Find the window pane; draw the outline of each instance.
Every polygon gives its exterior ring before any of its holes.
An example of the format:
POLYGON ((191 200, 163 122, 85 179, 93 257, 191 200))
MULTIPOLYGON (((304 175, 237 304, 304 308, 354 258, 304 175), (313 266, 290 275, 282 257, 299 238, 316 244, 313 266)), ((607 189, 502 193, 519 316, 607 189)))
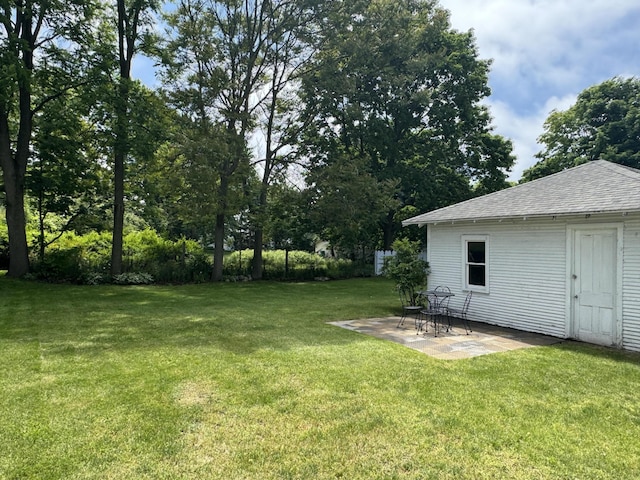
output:
POLYGON ((473 263, 485 263, 485 242, 467 242, 468 258, 468 262, 473 263))
POLYGON ((469 275, 468 277, 469 285, 486 286, 485 279, 485 265, 469 265, 469 275))

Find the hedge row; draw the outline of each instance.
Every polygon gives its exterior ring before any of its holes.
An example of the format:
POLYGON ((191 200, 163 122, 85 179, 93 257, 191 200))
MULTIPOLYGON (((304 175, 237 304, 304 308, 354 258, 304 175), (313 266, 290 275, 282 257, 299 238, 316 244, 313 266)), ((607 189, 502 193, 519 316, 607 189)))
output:
MULTIPOLYGON (((153 230, 144 230, 126 235, 123 240, 123 274, 113 277, 109 274, 111 250, 111 234, 107 232, 82 235, 66 233, 47 249, 43 259, 32 259, 31 277, 42 281, 88 284, 113 283, 126 284, 167 283, 196 283, 208 281, 211 277, 212 267, 212 255, 201 247, 199 243, 189 240, 170 241, 162 238, 153 230)), ((278 250, 263 252, 262 270, 264 280, 310 280, 320 278, 333 279, 372 275, 374 267, 342 259, 331 259, 307 252, 278 250)), ((223 274, 227 281, 250 280, 253 250, 242 250, 225 255, 223 274)))
MULTIPOLYGON (((344 259, 325 258, 317 254, 301 251, 270 250, 263 252, 262 267, 263 278, 274 280, 309 280, 321 278, 338 279, 373 275, 373 266, 359 263, 344 259)), ((251 274, 253 258, 253 250, 242 250, 231 253, 225 258, 224 269, 224 274, 229 277, 249 278, 251 274)))
POLYGON ((109 275, 111 251, 111 234, 106 232, 100 233, 95 232, 80 236, 68 232, 48 249, 43 260, 34 260, 32 273, 36 278, 47 281, 93 284, 110 282, 126 284, 153 283, 181 283, 204 282, 210 277, 211 263, 208 255, 197 242, 189 240, 170 241, 163 239, 150 229, 126 235, 123 239, 123 274, 113 278, 109 275))

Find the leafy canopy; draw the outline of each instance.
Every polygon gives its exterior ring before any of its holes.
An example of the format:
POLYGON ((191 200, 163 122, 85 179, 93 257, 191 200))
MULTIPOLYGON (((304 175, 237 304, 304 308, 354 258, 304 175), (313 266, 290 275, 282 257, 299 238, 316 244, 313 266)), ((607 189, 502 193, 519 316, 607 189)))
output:
MULTIPOLYGON (((319 34, 320 40, 313 71, 303 79, 301 95, 307 106, 304 115, 313 118, 304 140, 310 165, 309 184, 319 187, 320 169, 337 169, 336 165, 352 161, 360 174, 370 180, 373 189, 386 192, 387 200, 377 202, 378 229, 384 248, 388 250, 400 227, 397 214, 406 206, 414 206, 420 211, 426 211, 466 199, 473 195, 472 183, 480 184, 480 193, 505 187, 505 172, 513 163, 510 143, 491 133, 489 111, 479 102, 490 93, 487 83, 489 62, 479 59, 472 32, 457 32, 451 28, 448 12, 434 2, 425 0, 363 0, 343 4, 329 12, 319 34)), ((361 204, 363 210, 374 205, 361 204)))
POLYGON ((575 104, 566 111, 552 111, 544 125, 544 133, 537 139, 545 148, 535 156, 540 160, 534 166, 524 172, 522 181, 528 181, 558 172, 592 160, 605 160, 635 168, 640 168, 640 79, 617 77, 588 88, 580 93, 575 104))

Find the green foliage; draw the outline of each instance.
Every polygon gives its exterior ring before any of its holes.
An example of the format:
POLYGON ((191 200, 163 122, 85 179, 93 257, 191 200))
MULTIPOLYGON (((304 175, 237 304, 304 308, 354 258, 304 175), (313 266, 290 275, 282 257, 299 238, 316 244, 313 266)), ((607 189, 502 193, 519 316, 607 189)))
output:
POLYGON ((161 238, 157 233, 151 230, 131 233, 124 237, 123 261, 125 268, 125 272, 144 272, 153 276, 157 282, 166 283, 203 282, 209 278, 211 270, 211 263, 208 255, 198 243, 192 240, 183 239, 176 241, 172 241, 161 238))
POLYGON ((8 230, 6 222, 4 220, 5 214, 4 208, 0 207, 0 266, 0 270, 7 270, 9 265, 9 245, 8 230))
POLYGON ((528 181, 558 172, 592 160, 605 160, 635 168, 640 168, 640 79, 616 77, 588 88, 580 93, 575 104, 566 111, 553 111, 546 120, 544 126, 544 132, 538 140, 546 148, 535 155, 540 161, 524 172, 522 181, 528 181))
POLYGON ((154 283, 154 279, 150 274, 144 273, 136 273, 132 272, 130 273, 126 273, 115 275, 114 274, 113 281, 114 284, 125 285, 145 285, 154 283))
POLYGON ((270 186, 264 242, 273 245, 275 249, 283 249, 288 248, 292 250, 309 250, 313 248, 313 237, 309 223, 309 205, 306 193, 297 188, 288 185, 283 181, 270 186))
POLYGON ((34 264, 34 276, 45 281, 83 283, 92 284, 109 282, 132 284, 156 282, 167 283, 204 282, 210 277, 211 263, 209 256, 196 242, 189 240, 170 241, 162 238, 153 231, 146 230, 129 234, 124 237, 124 276, 110 277, 109 271, 111 236, 108 232, 79 235, 67 233, 61 237, 59 241, 47 250, 43 260, 34 264))
MULTIPOLYGON (((364 265, 345 259, 326 258, 316 254, 302 251, 289 251, 287 260, 287 252, 282 250, 263 251, 263 278, 274 280, 310 280, 320 277, 335 279, 351 278, 361 276, 371 276, 373 268, 371 265, 364 265)), ((247 249, 233 252, 225 258, 224 271, 227 278, 250 278, 253 255, 253 250, 247 249)))
POLYGON ((394 198, 398 182, 391 180, 381 180, 372 174, 369 160, 366 155, 350 157, 336 152, 331 163, 312 170, 306 178, 310 186, 308 190, 310 210, 309 214, 312 231, 320 238, 325 239, 334 246, 344 251, 352 251, 362 247, 375 248, 380 242, 380 226, 389 212, 397 208, 399 202, 394 198))
POLYGON ((40 249, 44 250, 49 232, 55 235, 67 230, 86 231, 88 227, 104 226, 98 222, 105 222, 105 212, 108 208, 108 172, 101 163, 100 153, 95 147, 94 142, 100 131, 94 123, 84 120, 90 107, 87 103, 95 102, 95 98, 90 100, 80 95, 70 93, 51 101, 47 108, 35 118, 33 146, 33 152, 26 178, 26 186, 29 193, 29 200, 37 214, 40 234, 38 240, 40 249))
POLYGON ((385 258, 383 268, 383 274, 396 283, 397 288, 409 293, 412 299, 415 299, 416 292, 427 286, 427 279, 429 271, 429 263, 419 258, 420 248, 420 243, 411 241, 407 239, 398 239, 391 245, 395 252, 395 256, 385 258))
MULTIPOLYGON (((368 238, 381 238, 383 247, 387 250, 401 227, 395 214, 406 205, 413 205, 420 211, 427 211, 466 199, 476 194, 471 184, 479 184, 479 194, 505 187, 506 171, 514 164, 510 142, 492 133, 487 108, 480 103, 489 93, 488 81, 489 61, 479 59, 472 32, 457 32, 451 28, 448 12, 434 2, 418 0, 364 0, 356 2, 336 2, 341 7, 329 11, 323 19, 315 68, 303 78, 301 94, 307 106, 304 116, 312 119, 305 136, 306 156, 311 162, 310 188, 331 192, 339 199, 342 191, 332 187, 333 177, 324 186, 316 180, 323 175, 341 178, 348 171, 357 187, 344 194, 349 200, 346 211, 359 209, 367 228, 371 225, 370 216, 378 217, 378 236, 366 231, 368 238), (358 202, 376 194, 385 198, 372 204, 358 202), (317 170, 333 170, 323 174, 317 170)), ((351 221, 342 206, 334 206, 334 212, 340 230, 349 234, 351 221)))

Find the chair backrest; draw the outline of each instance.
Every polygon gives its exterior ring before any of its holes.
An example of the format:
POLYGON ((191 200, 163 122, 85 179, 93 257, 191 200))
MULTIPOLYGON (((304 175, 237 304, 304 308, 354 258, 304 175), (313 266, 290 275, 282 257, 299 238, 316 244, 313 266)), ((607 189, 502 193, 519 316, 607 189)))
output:
POLYGON ((448 308, 450 297, 449 295, 437 295, 437 293, 443 293, 450 294, 451 290, 448 286, 444 286, 440 285, 435 288, 433 292, 436 292, 436 299, 437 308, 442 309, 448 308))
POLYGON ((428 309, 432 311, 436 311, 440 309, 441 307, 441 303, 443 299, 443 297, 439 297, 432 293, 427 294, 428 309))
POLYGON ((449 296, 441 296, 439 302, 439 308, 443 309, 447 309, 449 305, 449 302, 451 297, 449 296))
POLYGON ((472 296, 473 292, 471 290, 467 295, 464 302, 462 310, 462 313, 465 314, 467 313, 472 296))

